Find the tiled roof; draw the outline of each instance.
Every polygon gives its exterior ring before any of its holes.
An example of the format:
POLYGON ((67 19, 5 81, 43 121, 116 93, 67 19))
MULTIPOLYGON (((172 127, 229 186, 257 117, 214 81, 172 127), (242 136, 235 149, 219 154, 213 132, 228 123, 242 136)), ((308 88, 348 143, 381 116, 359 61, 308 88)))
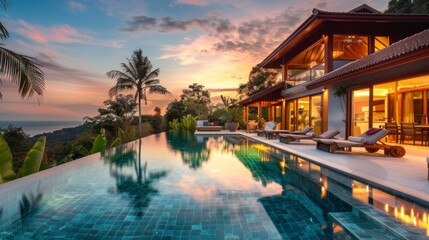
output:
POLYGON ((308 87, 310 88, 315 85, 319 85, 326 81, 354 72, 370 67, 407 54, 415 52, 421 49, 429 47, 429 28, 423 31, 412 36, 408 37, 393 44, 379 51, 357 60, 349 63, 309 83, 308 87))

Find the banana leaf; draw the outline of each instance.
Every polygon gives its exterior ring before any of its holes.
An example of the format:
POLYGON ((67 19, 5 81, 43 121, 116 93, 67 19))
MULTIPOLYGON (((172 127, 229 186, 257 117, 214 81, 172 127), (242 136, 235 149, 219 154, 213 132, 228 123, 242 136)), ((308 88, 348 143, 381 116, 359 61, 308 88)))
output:
POLYGON ((2 134, 0 132, 0 181, 5 182, 7 182, 16 178, 16 174, 13 170, 13 158, 9 147, 2 134))
POLYGON ((90 153, 91 154, 99 152, 101 152, 103 155, 106 149, 107 141, 104 129, 100 129, 100 135, 99 133, 93 142, 93 145, 91 150, 90 153))
POLYGON ((121 138, 119 137, 118 137, 110 144, 110 148, 113 148, 121 144, 122 142, 121 138))
POLYGON ((45 136, 41 136, 37 141, 31 150, 28 152, 23 164, 22 168, 19 170, 18 174, 18 178, 22 177, 38 172, 40 168, 42 161, 44 153, 46 138, 45 136))

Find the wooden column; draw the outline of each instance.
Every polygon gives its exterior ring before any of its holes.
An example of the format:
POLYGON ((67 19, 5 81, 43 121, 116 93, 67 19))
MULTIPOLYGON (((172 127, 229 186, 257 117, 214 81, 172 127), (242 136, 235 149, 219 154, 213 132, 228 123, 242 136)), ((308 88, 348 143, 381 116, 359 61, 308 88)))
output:
POLYGON ((281 129, 285 129, 286 127, 286 102, 284 98, 282 101, 282 105, 281 112, 282 116, 281 129))
POLYGON ((258 123, 261 123, 262 114, 262 110, 261 103, 259 100, 258 105, 258 123))
POLYGON ((325 41, 325 54, 324 58, 325 64, 325 74, 330 72, 333 71, 333 48, 334 50, 333 34, 331 33, 329 33, 327 37, 327 41, 325 41))

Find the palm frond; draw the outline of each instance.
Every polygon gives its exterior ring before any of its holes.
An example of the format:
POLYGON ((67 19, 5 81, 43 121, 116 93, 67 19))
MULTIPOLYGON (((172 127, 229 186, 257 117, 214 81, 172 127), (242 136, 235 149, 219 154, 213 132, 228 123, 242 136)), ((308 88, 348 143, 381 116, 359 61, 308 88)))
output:
POLYGON ((44 75, 43 71, 39 68, 40 64, 36 63, 36 59, 23 55, 19 54, 5 48, 0 44, 0 73, 2 74, 2 78, 13 82, 19 85, 19 92, 24 99, 26 97, 31 98, 34 94, 41 95, 43 94, 45 87, 44 79, 44 75))
POLYGON ((7 30, 4 25, 0 22, 0 40, 5 41, 9 36, 9 34, 7 30))
POLYGON ((154 70, 147 75, 147 79, 153 79, 158 77, 160 73, 160 69, 158 68, 154 70))
POLYGON ((166 88, 160 85, 153 85, 148 87, 149 91, 149 93, 166 94, 171 94, 166 88))
POLYGON ((148 80, 144 81, 144 84, 147 86, 153 85, 157 85, 161 82, 160 81, 159 79, 150 79, 152 80, 148 80))
POLYGON ((117 70, 113 70, 106 73, 106 74, 109 78, 113 79, 120 78, 131 78, 131 76, 129 76, 123 72, 117 70))
POLYGON ((8 6, 9 0, 0 0, 0 8, 4 10, 6 10, 7 6, 8 6))

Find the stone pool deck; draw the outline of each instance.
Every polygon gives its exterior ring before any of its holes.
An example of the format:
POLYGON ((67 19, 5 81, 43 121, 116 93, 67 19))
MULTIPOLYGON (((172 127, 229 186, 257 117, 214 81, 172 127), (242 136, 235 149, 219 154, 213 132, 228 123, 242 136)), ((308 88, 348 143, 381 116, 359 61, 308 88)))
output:
MULTIPOLYGON (((378 153, 368 153, 362 148, 354 148, 352 152, 343 152, 329 153, 316 149, 314 140, 303 140, 299 143, 292 143, 288 144, 280 143, 278 139, 268 139, 258 136, 254 133, 247 133, 240 131, 234 132, 224 131, 210 132, 198 131, 194 134, 203 135, 208 135, 239 134, 265 143, 311 160, 318 163, 334 168, 347 173, 406 194, 419 199, 429 205, 429 194, 428 165, 426 159, 429 155, 429 146, 425 146, 403 145, 407 152, 403 158, 396 158, 383 155, 382 150, 378 153)), ((396 144, 390 142, 388 144, 396 144)))

